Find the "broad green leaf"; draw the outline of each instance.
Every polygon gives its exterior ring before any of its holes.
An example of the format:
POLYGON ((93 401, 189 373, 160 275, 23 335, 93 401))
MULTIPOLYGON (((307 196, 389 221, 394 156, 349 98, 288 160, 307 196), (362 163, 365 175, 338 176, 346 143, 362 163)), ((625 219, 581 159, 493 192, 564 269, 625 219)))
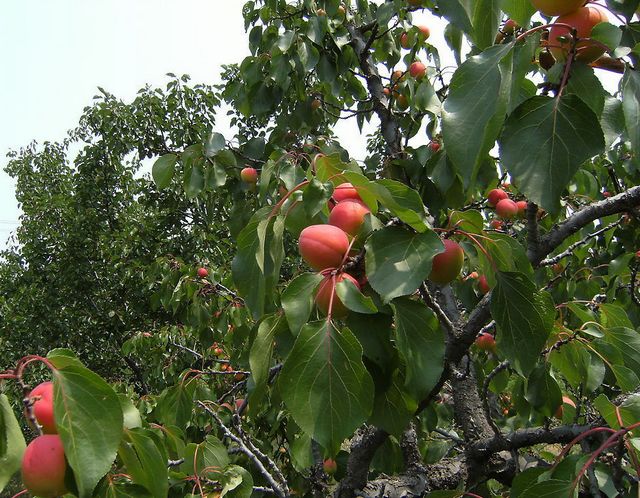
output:
POLYGON ((124 394, 118 394, 118 396, 123 414, 123 425, 124 429, 130 429, 137 428, 142 426, 142 419, 139 411, 134 405, 130 399, 124 394))
POLYGON ((204 168, 205 162, 204 157, 196 157, 188 163, 184 161, 184 173, 183 184, 184 190, 188 198, 194 198, 202 191, 205 185, 205 173, 204 168))
POLYGON ((256 336, 252 344, 249 357, 249 363, 251 370, 254 387, 250 394, 250 400, 253 406, 260 403, 266 389, 273 352, 273 344, 277 329, 280 325, 281 317, 276 315, 267 316, 259 325, 256 336))
POLYGON ((362 348, 352 333, 346 328, 339 331, 331 321, 321 321, 305 325, 300 332, 292 350, 286 359, 279 377, 279 388, 283 399, 297 424, 331 453, 335 454, 344 439, 365 421, 371 413, 374 395, 373 382, 362 361, 362 348))
POLYGON ((250 221, 240 233, 237 242, 237 253, 232 262, 232 271, 234 283, 244 299, 255 319, 259 318, 273 307, 272 302, 274 291, 279 278, 280 268, 284 254, 283 242, 284 218, 280 216, 272 219, 268 218, 272 207, 266 206, 255 213, 250 221))
POLYGON ((281 301, 287 322, 292 333, 296 336, 304 324, 308 321, 314 306, 314 290, 322 280, 323 277, 317 273, 303 273, 287 284, 286 288, 282 291, 281 301))
POLYGON ((513 44, 493 46, 480 54, 469 58, 459 67, 453 75, 448 96, 443 105, 442 112, 442 134, 448 156, 465 181, 466 186, 472 181, 483 158, 493 146, 497 137, 505 115, 507 100, 503 83, 503 77, 499 66, 500 62, 511 50, 513 44))
POLYGON ((157 417, 163 424, 184 427, 190 420, 193 409, 193 402, 196 385, 196 380, 192 377, 175 385, 168 387, 159 397, 155 411, 157 417))
POLYGON ((208 435, 201 444, 190 443, 185 450, 185 461, 180 467, 181 471, 189 475, 197 474, 206 477, 208 472, 218 471, 225 468, 230 462, 226 447, 222 443, 218 438, 213 435, 208 435))
POLYGON ((336 293, 342 303, 349 309, 359 313, 370 314, 374 314, 378 312, 377 308, 371 298, 363 295, 353 283, 347 279, 345 279, 336 285, 336 293))
POLYGON ((24 438, 17 420, 6 395, 0 393, 0 493, 12 477, 21 467, 22 457, 26 446, 24 438))
POLYGON ((224 149, 226 142, 224 136, 221 134, 216 132, 212 132, 209 137, 205 145, 205 155, 210 158, 216 155, 220 150, 224 149))
POLYGON ((459 29, 470 35, 473 30, 469 16, 467 12, 459 0, 449 0, 451 1, 441 2, 438 7, 443 17, 449 21, 459 29))
POLYGON ((159 189, 163 189, 169 186, 174 175, 175 167, 178 157, 174 154, 165 154, 155 161, 152 167, 152 176, 154 181, 159 189))
POLYGON ((252 496, 254 483, 252 475, 245 469, 237 465, 229 465, 224 470, 219 478, 220 482, 222 485, 222 496, 228 496, 231 498, 249 498, 252 496))
POLYGON ((615 97, 607 96, 605 99, 603 111, 600 120, 605 139, 606 147, 610 147, 613 143, 622 133, 625 127, 625 117, 623 111, 623 106, 621 101, 615 97))
MULTIPOLYGON (((351 171, 366 180, 366 177, 362 176, 360 169, 357 165, 352 162, 343 162, 338 152, 330 155, 318 154, 314 160, 316 172, 316 178, 322 182, 327 182, 331 178, 334 182, 334 186, 350 180, 348 180, 340 174, 344 171, 351 171)), ((367 200, 363 198, 368 203, 367 200)))
POLYGON ((536 11, 530 0, 504 0, 502 8, 506 14, 507 13, 509 17, 515 21, 521 26, 527 26, 531 17, 536 11))
POLYGON ((514 368, 522 375, 526 377, 534 368, 553 325, 555 311, 552 299, 547 292, 540 292, 532 281, 522 273, 510 272, 498 272, 496 276, 497 284, 492 293, 491 306, 491 313, 498 326, 497 341, 498 349, 511 363, 514 368))
POLYGON ((412 294, 429 275, 431 271, 432 260, 435 255, 443 251, 443 245, 439 237, 432 231, 421 233, 413 233, 398 227, 387 227, 372 234, 365 244, 366 250, 365 260, 366 272, 370 285, 379 293, 386 304, 396 297, 412 294))
POLYGON ((444 363, 445 337, 433 312, 422 303, 405 298, 395 300, 392 305, 394 312, 396 328, 396 345, 399 352, 404 361, 406 371, 405 380, 405 386, 416 399, 423 399, 436 384, 443 370, 444 363))
POLYGON ((467 4, 471 6, 471 16, 473 27, 471 38, 476 46, 482 50, 492 45, 500 23, 500 19, 502 14, 501 9, 502 0, 467 0, 467 4))
POLYGON ((144 486, 153 496, 162 497, 168 496, 168 473, 167 464, 168 456, 165 449, 159 445, 154 434, 146 429, 138 428, 125 431, 123 440, 118 451, 120 457, 125 465, 127 474, 131 476, 134 483, 144 486))
POLYGON ((376 393, 374 403, 373 412, 370 419, 370 423, 385 430, 394 436, 399 437, 407 427, 417 408, 417 402, 408 395, 403 389, 404 382, 396 372, 392 382, 387 389, 376 393))
POLYGON ((622 82, 622 91, 623 93, 622 104, 625 122, 626 132, 632 148, 636 155, 639 154, 640 148, 640 73, 627 67, 622 82))
POLYGON ((567 498, 571 495, 570 491, 572 486, 572 482, 568 481, 553 479, 538 482, 525 489, 519 494, 512 498, 567 498))
POLYGON ((375 192, 378 199, 391 213, 410 226, 419 232, 423 232, 428 229, 425 208, 418 192, 398 181, 388 179, 376 180, 378 185, 383 187, 383 189, 376 189, 375 192))
POLYGON ((535 408, 540 412, 547 417, 551 417, 562 402, 562 393, 557 383, 549 373, 547 364, 539 364, 533 370, 527 378, 527 385, 525 395, 526 400, 535 408))
POLYGON ((600 42, 608 47, 610 53, 619 46, 622 36, 622 32, 620 28, 608 22, 601 22, 594 26, 589 37, 600 42))
POLYGON ((128 482, 118 482, 115 480, 104 479, 99 485, 94 496, 98 496, 102 498, 153 498, 153 496, 142 486, 136 484, 132 484, 128 482))
POLYGON ((227 175, 226 171, 222 165, 218 161, 214 159, 213 161, 208 161, 205 175, 206 179, 205 180, 208 188, 215 189, 225 184, 227 179, 227 175))
MULTIPOLYGON (((74 474, 80 498, 89 498, 102 477, 107 473, 115 459, 123 429, 123 414, 117 394, 101 377, 84 367, 74 364, 68 364, 54 371, 54 414, 57 424, 58 431, 65 449, 65 454, 74 474)), ((51 357, 50 361, 58 368, 56 357, 51 357)))
POLYGON ((529 199, 554 214, 558 210, 560 196, 582 163, 604 150, 604 137, 596 116, 590 108, 576 96, 568 95, 559 100, 543 96, 536 96, 526 101, 513 111, 505 123, 503 133, 500 139, 500 157, 519 189, 529 199))
POLYGON ((624 365, 636 374, 640 378, 640 334, 631 328, 619 327, 615 327, 607 330, 603 339, 619 351, 624 361, 624 365))
POLYGON ((594 69, 587 65, 576 61, 572 66, 571 77, 568 82, 565 90, 566 94, 576 94, 582 101, 586 103, 597 116, 601 116, 604 106, 605 91, 599 79, 595 74, 594 69))

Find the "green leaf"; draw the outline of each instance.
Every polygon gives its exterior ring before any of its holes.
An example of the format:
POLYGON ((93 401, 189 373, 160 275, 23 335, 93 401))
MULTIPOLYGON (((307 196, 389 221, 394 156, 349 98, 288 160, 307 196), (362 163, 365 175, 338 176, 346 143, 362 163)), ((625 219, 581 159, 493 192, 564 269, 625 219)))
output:
POLYGON ((283 309, 290 329, 293 334, 297 335, 302 327, 308 320, 314 305, 314 290, 322 280, 323 277, 317 273, 303 273, 290 282, 288 284, 282 294, 281 299, 283 309))
POLYGON ((188 198, 195 198, 203 189, 205 184, 204 159, 203 157, 197 157, 188 162, 184 161, 184 170, 183 187, 188 198))
POLYGON ((589 37, 602 43, 608 47, 610 52, 614 50, 619 46, 622 36, 622 30, 618 27, 608 22, 601 22, 594 26, 589 37))
POLYGON ((501 9, 502 0, 474 0, 470 3, 472 7, 472 17, 473 31, 471 37, 475 45, 482 50, 492 45, 499 26, 500 20, 502 14, 501 9))
POLYGON ((127 395, 123 394, 117 394, 120 401, 120 405, 123 413, 123 427, 126 429, 130 429, 137 428, 142 426, 142 419, 139 411, 128 397, 127 395))
POLYGON ((493 146, 500 130, 506 110, 507 98, 499 65, 501 61, 510 51, 513 44, 493 46, 480 54, 469 58, 457 69, 452 78, 449 94, 443 105, 442 112, 442 134, 448 156, 467 184, 471 183, 483 158, 493 146))
POLYGON ((205 478, 209 473, 226 467, 230 462, 226 447, 222 443, 218 438, 212 435, 208 435, 202 443, 198 444, 190 443, 185 450, 184 459, 184 463, 180 466, 180 470, 186 474, 191 475, 197 474, 205 478))
POLYGON ((134 483, 144 486, 153 496, 162 497, 168 496, 168 473, 167 464, 168 456, 164 447, 158 444, 156 437, 152 432, 141 428, 125 430, 124 437, 118 452, 126 468, 127 474, 131 476, 134 483))
POLYGON ((75 364, 67 364, 61 367, 55 356, 49 358, 52 364, 58 369, 54 371, 54 414, 57 424, 58 431, 64 446, 65 454, 74 474, 80 498, 90 497, 99 480, 107 473, 115 459, 123 429, 123 414, 117 394, 101 377, 82 366, 75 364))
POLYGON ((582 163, 604 150, 604 137, 596 116, 590 108, 576 96, 568 95, 558 100, 538 95, 526 101, 513 111, 505 123, 504 131, 500 139, 500 157, 519 189, 526 197, 554 214, 558 210, 560 196, 571 179, 582 163))
POLYGON ((551 479, 541 482, 537 482, 524 490, 519 494, 512 498, 568 498, 571 494, 572 483, 569 481, 551 479))
POLYGON ((349 329, 338 330, 332 322, 323 321, 306 324, 300 332, 292 350, 286 359, 279 378, 279 386, 283 400, 298 425, 331 453, 335 454, 343 440, 365 421, 371 413, 374 395, 373 382, 362 361, 362 348, 349 329))
POLYGON ((491 313, 498 326, 497 343, 498 350, 508 359, 516 370, 525 377, 532 371, 538 360, 553 325, 555 311, 551 297, 547 292, 540 292, 532 281, 522 273, 510 272, 497 272, 497 285, 492 293, 491 306, 491 313))
POLYGON ((155 411, 158 418, 163 424, 184 427, 190 420, 193 408, 193 402, 196 385, 194 377, 184 382, 179 383, 164 390, 158 400, 155 411))
POLYGON ((22 457, 26 447, 24 437, 21 431, 19 422, 17 420, 6 395, 0 393, 0 493, 10 480, 13 475, 21 468, 22 457))
POLYGON ((371 285, 380 295, 386 304, 396 297, 412 294, 429 275, 431 271, 432 260, 435 255, 443 251, 443 245, 439 237, 432 231, 421 233, 413 233, 398 227, 387 227, 372 234, 365 244, 366 252, 365 258, 366 274, 371 285))
POLYGON ((621 327, 615 327, 607 330, 603 339, 619 351, 622 356, 625 366, 634 372, 640 378, 640 334, 631 328, 621 327))
POLYGON ((254 483, 252 475, 245 469, 237 465, 230 465, 224 469, 219 479, 222 485, 222 496, 228 496, 231 498, 249 498, 252 496, 254 483))
POLYGON ((623 132, 625 127, 625 119, 623 111, 623 106, 621 101, 615 97, 607 96, 605 99, 603 111, 600 120, 605 139, 605 144, 608 149, 623 132))
POLYGON ((258 405, 261 401, 267 385, 273 352, 273 343, 278 327, 280 326, 281 316, 275 315, 268 316, 259 324, 256 336, 251 346, 249 357, 249 361, 254 387, 250 394, 250 402, 254 405, 258 405))
POLYGON ((407 427, 417 408, 417 404, 403 389, 403 381, 396 372, 392 383, 386 390, 376 393, 374 403, 373 412, 369 421, 372 424, 383 429, 393 435, 399 437, 407 427))
POLYGON ((536 11, 530 0, 504 0, 502 8, 507 15, 521 26, 527 26, 531 17, 536 11))
POLYGON ((547 364, 538 364, 533 370, 527 378, 527 385, 525 395, 525 399, 535 408, 547 417, 552 417, 557 408, 562 402, 562 393, 557 383, 549 373, 547 364))
POLYGON ((336 293, 342 303, 349 309, 359 313, 370 314, 374 314, 378 312, 378 310, 371 298, 362 294, 356 286, 350 280, 346 279, 336 285, 336 293))
POLYGON ((425 232, 428 228, 427 219, 424 205, 418 192, 398 181, 388 179, 376 180, 376 184, 383 187, 382 189, 378 188, 374 190, 379 201, 395 216, 419 232, 425 232))
POLYGON ((152 176, 154 181, 159 189, 163 189, 169 186, 174 175, 175 167, 178 157, 174 154, 165 154, 155 161, 152 167, 152 176))
POLYGON ((461 4, 459 0, 449 0, 451 1, 441 2, 438 7, 442 16, 467 34, 471 34, 473 30, 470 19, 467 12, 461 4))
POLYGON ((577 61, 572 65, 571 76, 568 82, 565 90, 567 94, 576 94, 582 101, 586 103, 597 116, 601 116, 604 106, 604 102, 605 92, 599 79, 595 74, 594 69, 587 65, 577 61))
POLYGON ((227 174, 225 169, 216 159, 208 162, 208 166, 206 172, 206 177, 205 182, 208 187, 212 189, 215 189, 222 186, 226 183, 227 178, 227 174))
POLYGON ((221 134, 216 132, 212 132, 207 141, 205 145, 205 156, 209 158, 213 157, 220 151, 225 148, 226 142, 224 136, 221 134))
POLYGON ((623 94, 622 104, 626 130, 628 138, 631 143, 631 147, 637 156, 640 150, 640 72, 626 68, 621 85, 623 94))
POLYGON ((416 399, 423 399, 436 384, 443 370, 444 363, 445 341, 444 335, 433 312, 422 303, 405 298, 395 300, 392 305, 394 312, 396 327, 396 345, 405 365, 406 370, 405 381, 405 386, 416 399))
POLYGON ((98 496, 102 498, 153 498, 153 496, 142 486, 125 482, 118 482, 113 480, 104 479, 99 485, 94 496, 98 496))
POLYGON ((273 308, 272 300, 279 277, 280 269, 284 255, 283 239, 284 223, 284 218, 280 216, 269 219, 270 206, 266 206, 255 213, 250 221, 240 233, 237 242, 237 253, 232 262, 232 271, 234 283, 251 311, 254 318, 258 319, 264 314, 265 310, 273 308))

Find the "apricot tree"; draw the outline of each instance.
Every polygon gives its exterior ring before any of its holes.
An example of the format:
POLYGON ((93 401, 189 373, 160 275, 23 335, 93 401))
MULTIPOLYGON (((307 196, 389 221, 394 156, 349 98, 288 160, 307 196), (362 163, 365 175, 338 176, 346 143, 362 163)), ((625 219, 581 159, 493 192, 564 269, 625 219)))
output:
MULTIPOLYGON (((107 383, 65 348, 17 359, 0 377, 19 390, 26 416, 39 434, 38 400, 28 395, 33 375, 52 377, 54 425, 69 468, 53 465, 52 481, 75 497, 300 496, 564 497, 637 495, 640 470, 637 442, 640 408, 640 296, 638 292, 640 189, 640 77, 637 69, 640 28, 632 20, 639 0, 584 6, 579 2, 562 12, 547 11, 553 3, 524 0, 301 1, 253 0, 242 6, 252 55, 225 70, 218 96, 230 106, 234 135, 201 125, 189 143, 169 140, 171 125, 155 134, 152 195, 178 192, 208 213, 206 229, 223 234, 196 256, 168 251, 147 267, 150 308, 162 317, 144 330, 131 326, 121 350, 139 369, 138 379, 107 383), (373 127, 364 161, 355 160, 333 129, 341 119, 373 127), (609 10, 589 30, 547 16, 570 15, 579 9, 609 10), (424 18, 445 20, 444 45, 434 42, 436 29, 423 29, 424 18), (620 78, 616 94, 605 92, 600 75, 604 68, 620 78), (232 244, 233 262, 219 256, 221 243, 232 244), (584 46, 606 55, 584 58, 584 46)), ((26 444, 8 397, 1 394, 0 486, 22 466, 27 489, 32 463, 21 463, 26 444)))

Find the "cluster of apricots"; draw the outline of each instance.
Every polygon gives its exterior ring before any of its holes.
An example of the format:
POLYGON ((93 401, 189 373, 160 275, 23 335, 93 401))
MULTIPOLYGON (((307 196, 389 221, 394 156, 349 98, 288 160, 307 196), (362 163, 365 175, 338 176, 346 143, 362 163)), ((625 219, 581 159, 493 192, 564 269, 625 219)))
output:
MULTIPOLYGON (((428 68, 419 59, 411 63, 406 71, 397 70, 392 73, 389 86, 383 88, 383 92, 388 98, 393 97, 397 106, 400 110, 406 110, 409 106, 409 101, 406 95, 402 90, 402 85, 405 79, 406 73, 418 81, 425 77, 428 68)), ((399 43, 403 49, 409 50, 424 43, 430 35, 430 31, 428 27, 423 25, 413 27, 407 31, 402 32, 399 38, 399 43)))
POLYGON ((41 427, 43 434, 35 438, 27 447, 24 453, 22 463, 22 477, 25 487, 32 495, 44 498, 48 498, 62 495, 66 493, 65 478, 67 467, 62 441, 58 435, 54 417, 53 396, 53 382, 43 382, 31 391, 28 397, 32 412, 37 422, 41 427))
POLYGON ((345 279, 350 281, 360 290, 360 285, 354 277, 340 270, 348 255, 353 241, 363 224, 366 216, 371 210, 364 204, 357 191, 351 183, 344 183, 336 187, 329 202, 330 213, 328 223, 308 226, 300 233, 299 242, 300 253, 304 260, 314 269, 320 272, 324 277, 319 285, 315 299, 318 309, 328 315, 330 307, 332 316, 339 318, 346 316, 347 309, 337 296, 335 290, 336 285, 345 279))
POLYGON ((587 63, 595 61, 606 52, 604 45, 590 39, 593 28, 598 24, 609 20, 603 9, 590 2, 585 4, 585 0, 531 0, 532 5, 543 15, 549 17, 557 16, 550 31, 546 46, 557 61, 564 61, 570 52, 575 48, 575 58, 587 63))
POLYGON ((527 202, 525 200, 515 201, 510 198, 508 192, 500 188, 497 188, 490 191, 487 197, 487 201, 488 205, 495 208, 495 211, 498 216, 504 219, 509 220, 516 218, 524 218, 527 206, 527 202))

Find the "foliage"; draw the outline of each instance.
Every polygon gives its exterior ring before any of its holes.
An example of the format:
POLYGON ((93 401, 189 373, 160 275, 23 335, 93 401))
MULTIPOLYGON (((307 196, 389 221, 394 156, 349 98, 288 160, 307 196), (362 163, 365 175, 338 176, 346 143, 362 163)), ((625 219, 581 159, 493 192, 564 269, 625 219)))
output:
MULTIPOLYGON (((103 93, 65 143, 25 148, 9 162, 25 214, 14 246, 0 267, 1 327, 8 386, 31 381, 26 367, 37 361, 49 367, 55 383, 55 414, 74 479, 68 487, 76 497, 133 496, 424 496, 631 496, 637 493, 640 355, 638 272, 639 161, 638 22, 630 22, 639 1, 607 2, 622 23, 598 25, 591 36, 610 50, 591 66, 576 60, 576 39, 566 61, 549 65, 541 18, 526 0, 367 2, 254 0, 243 7, 251 54, 237 66, 227 67, 216 93, 174 79, 164 91, 146 89, 128 106, 103 93), (370 211, 339 268, 310 274, 298 256, 294 243, 305 226, 326 223, 336 187, 350 182, 370 211), (356 162, 332 132, 340 119, 377 123, 365 163, 356 162), (456 240, 465 251, 464 274, 445 286, 428 281, 444 237, 456 240), (351 311, 344 321, 314 309, 314 296, 321 277, 336 279, 343 270, 355 278, 336 287, 336 297, 351 311), (447 20, 446 47, 433 46, 413 23, 414 12, 428 11, 447 20), (498 220, 485 195, 494 188, 504 188, 513 200, 526 201, 526 210, 516 219, 498 220), (237 133, 227 138, 213 127, 213 109, 225 101, 237 133), (623 73, 618 94, 609 96, 598 80, 600 66, 623 73), (475 347, 475 338, 488 331, 497 338, 496 353, 475 347), (427 75, 419 80, 402 73, 418 58, 427 63, 427 75), (144 158, 153 158, 152 183, 135 175, 144 158), (245 166, 259 169, 258 185, 239 180, 245 166), (457 64, 453 75, 440 65, 449 49, 457 64), (337 471, 332 477, 322 470, 325 458, 336 459, 337 471), (66 161, 75 144, 84 146, 71 168, 66 161), (131 381, 117 358, 123 355, 136 377, 131 381), (503 26, 507 16, 522 26, 510 33, 503 26), (489 293, 477 286, 480 275, 487 278, 489 293)), ((3 400, 1 458, 12 472, 25 442, 3 400)))

